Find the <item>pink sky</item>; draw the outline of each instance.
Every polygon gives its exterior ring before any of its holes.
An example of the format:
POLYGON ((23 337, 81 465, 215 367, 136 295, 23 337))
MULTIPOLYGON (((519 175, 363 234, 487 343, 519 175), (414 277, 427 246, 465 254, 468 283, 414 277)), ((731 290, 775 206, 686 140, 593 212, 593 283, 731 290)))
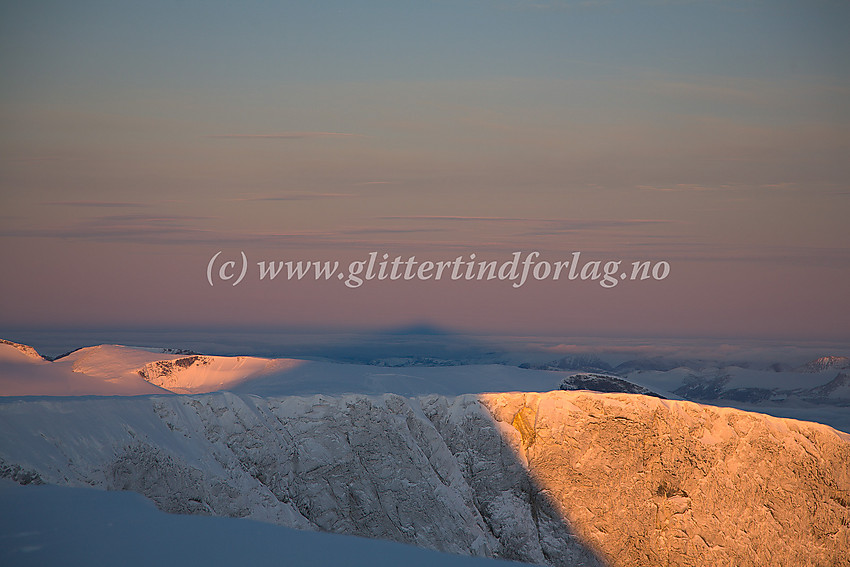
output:
MULTIPOLYGON (((417 17, 447 22, 441 36, 397 35, 373 22, 375 38, 348 42, 352 24, 301 6, 292 17, 312 22, 324 43, 296 27, 286 32, 313 47, 244 51, 242 65, 228 66, 215 30, 228 29, 252 42, 290 37, 228 21, 225 8, 210 14, 209 28, 194 27, 189 14, 174 14, 173 27, 162 27, 161 46, 141 32, 147 14, 106 13, 102 16, 127 38, 125 46, 84 9, 49 22, 22 8, 8 14, 10 22, 27 23, 3 39, 6 86, 0 88, 0 262, 0 328, 183 326, 378 327, 423 322, 457 329, 511 333, 850 339, 850 232, 848 74, 833 49, 844 42, 824 14, 797 7, 795 18, 758 6, 731 12, 707 2, 677 7, 640 4, 648 29, 625 50, 613 51, 630 7, 576 7, 569 3, 547 2, 547 14, 506 6, 466 8, 451 21, 435 6, 417 17), (587 260, 668 261, 672 272, 665 281, 625 282, 610 290, 590 282, 536 282, 515 290, 504 282, 374 282, 352 290, 336 282, 256 282, 210 288, 205 276, 207 261, 218 250, 259 260, 360 260, 372 251, 441 261, 471 254, 501 262, 517 250, 562 260, 579 251, 587 260), (714 60, 723 48, 709 45, 712 17, 736 22, 726 39, 744 56, 714 60), (583 43, 535 43, 559 25, 580 35, 586 26, 601 26, 583 43), (651 30, 665 22, 693 39, 689 47, 670 44, 651 30), (759 51, 749 43, 756 35, 768 48, 759 51), (458 59, 436 50, 451 43, 458 59), (493 32, 474 26, 483 17, 493 32), (507 40, 515 55, 500 51, 507 40)), ((390 9, 385 18, 405 18, 390 9)))

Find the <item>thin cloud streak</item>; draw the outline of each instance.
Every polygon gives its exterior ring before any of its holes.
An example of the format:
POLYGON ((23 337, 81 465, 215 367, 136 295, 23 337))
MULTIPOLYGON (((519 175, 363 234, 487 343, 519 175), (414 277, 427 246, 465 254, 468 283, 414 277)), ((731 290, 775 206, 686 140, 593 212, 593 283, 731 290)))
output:
POLYGON ((206 216, 182 215, 154 215, 132 214, 127 214, 123 215, 111 215, 99 217, 91 220, 95 223, 104 223, 117 222, 124 223, 128 222, 149 223, 155 223, 202 220, 213 220, 218 217, 206 216))
MULTIPOLYGON (((362 237, 375 236, 439 232, 441 229, 417 228, 379 228, 375 227, 347 228, 329 231, 297 231, 275 232, 225 231, 192 226, 191 222, 215 220, 215 217, 191 216, 110 215, 80 221, 73 225, 60 227, 12 228, 0 231, 0 237, 64 239, 110 243, 115 242, 156 245, 246 245, 267 246, 296 245, 306 247, 353 247, 357 246, 387 248, 388 244, 385 240, 370 240, 362 237)), ((410 245, 434 248, 433 240, 410 245)))
POLYGON ((225 199, 228 201, 253 202, 293 201, 319 200, 326 199, 351 198, 358 197, 358 195, 349 193, 294 193, 288 194, 271 196, 249 197, 241 198, 225 199))
POLYGON ((539 223, 559 226, 563 230, 572 230, 642 226, 668 224, 678 224, 679 221, 660 219, 560 219, 515 217, 461 216, 410 215, 412 216, 390 216, 378 217, 383 220, 430 221, 516 223, 539 223))
POLYGON ((415 254, 438 259, 453 254, 466 257, 469 253, 476 252, 481 260, 487 259, 480 253, 489 252, 494 260, 517 251, 539 251, 542 255, 541 260, 569 260, 570 252, 579 252, 588 256, 628 261, 654 259, 681 262, 707 262, 759 264, 783 264, 797 266, 832 266, 850 264, 850 249, 796 246, 792 247, 755 246, 751 247, 709 245, 697 242, 684 243, 629 242, 627 248, 619 247, 615 252, 610 246, 582 245, 569 250, 544 244, 536 245, 505 241, 475 241, 418 239, 401 242, 381 240, 381 236, 432 232, 428 229, 378 228, 351 228, 332 231, 231 232, 188 226, 177 221, 196 219, 192 217, 149 217, 121 215, 93 220, 73 226, 50 228, 27 228, 0 230, 0 237, 69 239, 105 243, 118 242, 164 246, 184 245, 195 246, 255 246, 269 249, 290 246, 306 249, 354 251, 359 254, 368 249, 402 255, 415 254), (362 238, 371 235, 377 238, 362 238))
POLYGON ((43 205, 56 206, 81 207, 106 208, 121 208, 126 207, 130 208, 139 207, 145 207, 150 205, 137 202, 121 202, 99 201, 49 201, 40 203, 43 205))
POLYGON ((339 231, 339 234, 347 234, 358 235, 373 234, 377 235, 384 234, 402 234, 411 233, 434 232, 445 232, 445 229, 429 228, 362 228, 360 229, 351 229, 339 231))
POLYGON ((220 134, 207 136, 207 138, 222 139, 300 139, 323 138, 339 138, 362 137, 362 135, 347 133, 332 132, 310 131, 293 131, 291 132, 284 132, 269 134, 220 134))
POLYGON ((646 191, 667 192, 691 192, 714 191, 736 191, 759 190, 785 190, 790 191, 799 190, 799 184, 790 182, 784 182, 780 183, 772 183, 751 185, 735 184, 706 185, 693 183, 683 183, 668 185, 638 185, 634 187, 637 189, 646 191))

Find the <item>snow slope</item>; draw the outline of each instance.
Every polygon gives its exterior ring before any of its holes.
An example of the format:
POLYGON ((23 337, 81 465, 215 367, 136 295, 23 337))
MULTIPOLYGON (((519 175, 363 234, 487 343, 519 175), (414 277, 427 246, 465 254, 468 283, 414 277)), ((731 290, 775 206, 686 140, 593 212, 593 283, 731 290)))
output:
POLYGON ((0 338, 0 361, 8 360, 21 362, 25 361, 36 362, 43 362, 47 361, 33 347, 17 343, 0 338))
POLYGON ((138 375, 126 370, 141 359, 160 358, 165 355, 125 347, 106 345, 78 350, 67 357, 51 362, 37 355, 28 354, 13 343, 6 342, 0 343, 0 395, 12 396, 19 395, 126 395, 161 393, 165 390, 147 382, 138 375))
POLYGON ((157 509, 147 500, 136 494, 54 486, 21 486, 0 478, 0 507, 4 512, 0 517, 0 564, 10 567, 27 567, 119 565, 123 567, 149 567, 153 565, 201 565, 208 567, 244 565, 254 567, 272 566, 311 567, 322 565, 348 567, 431 567, 435 565, 454 567, 508 567, 517 563, 445 554, 395 543, 326 533, 307 532, 246 520, 165 514, 157 509))
POLYGON ((307 361, 284 359, 270 359, 239 356, 231 357, 194 355, 170 360, 152 361, 135 371, 147 381, 175 393, 200 393, 231 389, 242 383, 269 375, 281 376, 307 361))
POLYGON ((390 540, 453 553, 498 557, 552 565, 792 565, 850 565, 845 552, 850 546, 850 437, 822 425, 639 395, 557 391, 407 398, 390 394, 268 398, 230 393, 83 399, 7 399, 0 402, 0 475, 24 482, 41 482, 137 491, 167 511, 268 520, 283 525, 390 540))

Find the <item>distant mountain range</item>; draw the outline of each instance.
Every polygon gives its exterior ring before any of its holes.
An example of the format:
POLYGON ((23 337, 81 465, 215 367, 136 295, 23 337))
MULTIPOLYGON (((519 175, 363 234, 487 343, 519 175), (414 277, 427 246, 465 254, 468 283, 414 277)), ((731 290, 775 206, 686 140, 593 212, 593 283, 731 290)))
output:
POLYGON ((185 394, 225 390, 262 395, 290 395, 355 393, 415 395, 428 394, 455 395, 496 391, 548 391, 558 389, 632 393, 737 407, 775 415, 822 422, 850 432, 850 390, 847 386, 850 358, 835 356, 820 357, 794 368, 778 363, 751 364, 744 361, 728 364, 713 361, 653 357, 626 361, 614 366, 593 355, 571 355, 546 363, 499 364, 418 356, 379 358, 356 364, 301 359, 206 355, 179 348, 145 348, 116 345, 101 345, 77 349, 49 361, 30 346, 4 341, 0 342, 0 395, 139 395, 170 392, 185 394))

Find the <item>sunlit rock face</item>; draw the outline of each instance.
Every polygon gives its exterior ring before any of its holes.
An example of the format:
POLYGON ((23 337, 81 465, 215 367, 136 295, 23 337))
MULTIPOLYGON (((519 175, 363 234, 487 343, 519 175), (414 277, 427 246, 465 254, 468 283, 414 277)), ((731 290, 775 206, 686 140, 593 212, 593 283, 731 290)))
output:
POLYGON ((850 445, 846 437, 825 426, 723 408, 623 394, 600 395, 581 392, 554 392, 543 394, 487 394, 480 397, 503 428, 504 436, 526 464, 533 480, 549 495, 580 536, 612 565, 769 565, 830 566, 850 564, 850 445))
POLYGON ((18 480, 140 491, 166 511, 255 518, 290 526, 393 540, 460 554, 500 557, 548 565, 847 565, 850 493, 850 442, 826 426, 636 395, 560 391, 542 394, 516 393, 408 398, 390 394, 269 398, 228 393, 122 398, 15 400, 0 403, 0 475, 18 480))

